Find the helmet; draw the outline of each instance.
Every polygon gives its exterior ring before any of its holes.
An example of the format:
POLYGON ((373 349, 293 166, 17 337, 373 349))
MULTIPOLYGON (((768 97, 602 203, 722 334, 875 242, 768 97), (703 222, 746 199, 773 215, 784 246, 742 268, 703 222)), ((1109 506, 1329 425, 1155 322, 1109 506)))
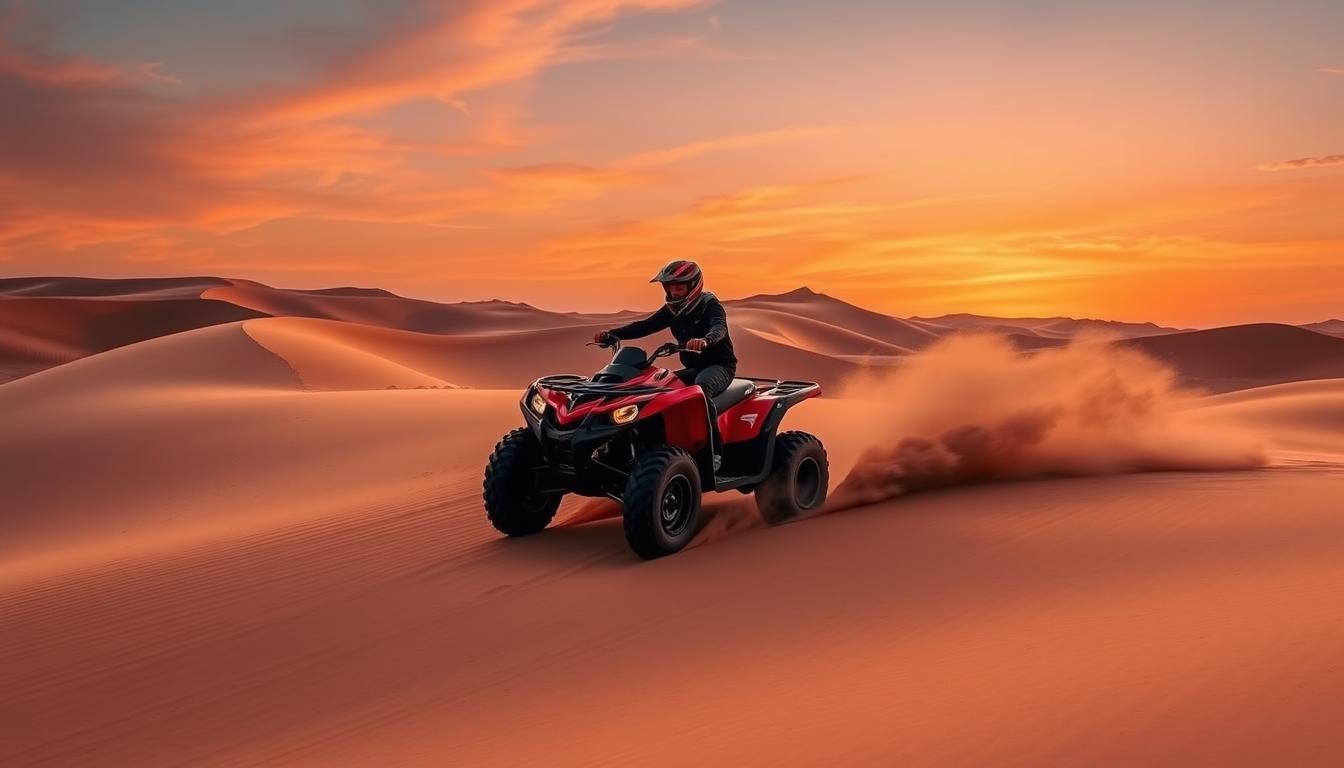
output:
POLYGON ((665 299, 668 308, 676 316, 696 307, 703 295, 703 280, 701 270, 695 262, 686 260, 674 260, 665 265, 649 282, 660 282, 665 290, 665 299), (674 300, 666 291, 670 284, 686 284, 688 289, 685 296, 674 300))

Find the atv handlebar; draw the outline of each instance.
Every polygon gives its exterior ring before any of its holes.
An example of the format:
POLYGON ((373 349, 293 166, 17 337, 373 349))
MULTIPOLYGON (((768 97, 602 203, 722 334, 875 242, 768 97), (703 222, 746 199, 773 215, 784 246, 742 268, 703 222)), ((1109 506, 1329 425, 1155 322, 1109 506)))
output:
MULTIPOLYGON (((672 342, 667 342, 657 347, 648 358, 648 364, 661 357, 669 356, 674 353, 681 352, 688 352, 699 355, 699 350, 692 350, 672 342)), ((621 339, 610 335, 607 342, 587 342, 584 346, 594 346, 615 351, 621 349, 621 339)))
POLYGON ((650 358, 654 358, 671 355, 675 352, 688 351, 692 351, 671 342, 670 342, 661 345, 655 349, 650 358))

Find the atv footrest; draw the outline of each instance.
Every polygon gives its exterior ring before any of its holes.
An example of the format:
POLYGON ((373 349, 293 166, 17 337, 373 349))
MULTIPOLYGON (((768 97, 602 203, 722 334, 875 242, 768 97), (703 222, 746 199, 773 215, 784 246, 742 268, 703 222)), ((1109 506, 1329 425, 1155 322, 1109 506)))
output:
POLYGON ((714 482, 716 491, 723 490, 730 490, 752 482, 758 479, 754 476, 749 475, 745 476, 720 476, 715 478, 714 482))

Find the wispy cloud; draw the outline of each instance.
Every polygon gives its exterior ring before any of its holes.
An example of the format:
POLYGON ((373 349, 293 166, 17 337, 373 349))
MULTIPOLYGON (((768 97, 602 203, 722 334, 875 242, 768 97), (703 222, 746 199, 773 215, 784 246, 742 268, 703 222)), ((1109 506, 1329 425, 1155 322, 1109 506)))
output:
POLYGON ((646 179, 642 174, 618 169, 606 169, 568 163, 547 163, 502 169, 490 172, 489 176, 504 189, 497 199, 503 207, 513 210, 546 207, 549 203, 559 199, 570 200, 595 197, 615 188, 633 185, 646 179))
POLYGON ((1269 172, 1344 165, 1344 154, 1301 158, 1287 161, 1263 164, 1256 166, 1257 170, 1269 172))
POLYGON ((814 180, 791 184, 753 187, 705 199, 694 205, 696 214, 709 217, 736 215, 755 210, 778 208, 783 204, 800 201, 815 193, 834 190, 867 179, 875 178, 879 174, 864 174, 814 180))
POLYGON ((552 60, 557 63, 571 63, 601 61, 670 59, 704 61, 745 61, 758 60, 762 57, 732 52, 716 47, 706 33, 682 36, 641 39, 616 43, 584 43, 568 45, 557 51, 552 60))
POLYGON ((964 199, 944 197, 862 202, 846 199, 866 182, 879 178, 877 173, 801 181, 788 184, 748 187, 697 201, 682 210, 661 216, 603 223, 593 229, 565 234, 543 244, 538 262, 566 263, 575 255, 624 263, 627 259, 629 269, 643 269, 649 260, 680 255, 703 258, 734 271, 751 269, 755 259, 768 258, 780 265, 797 259, 809 263, 864 254, 873 257, 872 244, 890 237, 888 233, 898 213, 958 204, 964 199))
POLYGON ((164 62, 148 62, 138 66, 137 71, 140 76, 147 80, 171 84, 181 84, 182 80, 175 76, 164 73, 160 70, 164 62))
POLYGON ((164 62, 141 62, 137 64, 123 64, 98 60, 88 56, 51 54, 42 49, 48 39, 50 30, 36 19, 25 4, 0 7, 0 75, 55 85, 82 85, 133 84, 151 81, 174 84, 181 83, 180 79, 159 71, 164 62))
POLYGON ((704 0, 634 0, 626 3, 607 0, 505 0, 501 2, 471 1, 459 3, 419 4, 413 13, 390 19, 373 39, 333 60, 322 80, 276 96, 268 111, 273 117, 314 120, 370 112, 415 99, 452 97, 532 76, 557 60, 563 60, 573 35, 626 12, 682 10, 706 4, 704 0))
POLYGON ((39 50, 34 44, 35 37, 46 43, 45 29, 34 30, 32 14, 25 5, 0 6, 0 75, 15 77, 47 83, 108 83, 119 79, 121 72, 118 67, 83 56, 59 56, 39 50))
MULTIPOLYGON (((665 180, 658 170, 677 163, 712 153, 735 151, 830 135, 853 129, 842 126, 819 126, 790 128, 727 136, 643 152, 616 160, 608 168, 568 162, 553 162, 497 169, 486 173, 488 177, 512 194, 502 194, 496 200, 499 208, 529 210, 546 207, 549 203, 594 198, 618 188, 655 185, 665 180)), ((742 210, 782 198, 795 197, 814 189, 848 183, 854 176, 795 185, 756 188, 737 194, 705 201, 704 205, 720 210, 742 210)))
POLYGON ((1316 72, 1325 74, 1344 75, 1344 68, 1324 67, 1316 69, 1316 72))
POLYGON ((856 130, 853 126, 837 126, 796 127, 760 132, 742 134, 712 139, 641 153, 625 159, 620 165, 630 168, 645 168, 663 166, 682 161, 713 152, 747 149, 792 141, 835 135, 856 130))

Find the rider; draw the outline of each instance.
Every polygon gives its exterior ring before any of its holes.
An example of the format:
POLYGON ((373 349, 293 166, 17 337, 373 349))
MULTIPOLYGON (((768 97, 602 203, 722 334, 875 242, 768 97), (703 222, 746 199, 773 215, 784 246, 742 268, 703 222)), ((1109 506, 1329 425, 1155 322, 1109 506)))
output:
MULTIPOLYGON (((699 267, 694 261, 674 260, 665 265, 649 282, 662 283, 666 303, 648 318, 594 334, 594 342, 607 345, 614 339, 631 339, 643 337, 669 328, 678 344, 691 352, 682 352, 679 357, 684 368, 674 372, 685 384, 698 384, 705 393, 711 416, 711 424, 716 423, 712 398, 725 390, 733 380, 738 364, 729 334, 726 313, 722 304, 712 293, 703 291, 703 278, 699 267)), ((714 452, 717 458, 719 451, 719 432, 714 428, 714 452)))

